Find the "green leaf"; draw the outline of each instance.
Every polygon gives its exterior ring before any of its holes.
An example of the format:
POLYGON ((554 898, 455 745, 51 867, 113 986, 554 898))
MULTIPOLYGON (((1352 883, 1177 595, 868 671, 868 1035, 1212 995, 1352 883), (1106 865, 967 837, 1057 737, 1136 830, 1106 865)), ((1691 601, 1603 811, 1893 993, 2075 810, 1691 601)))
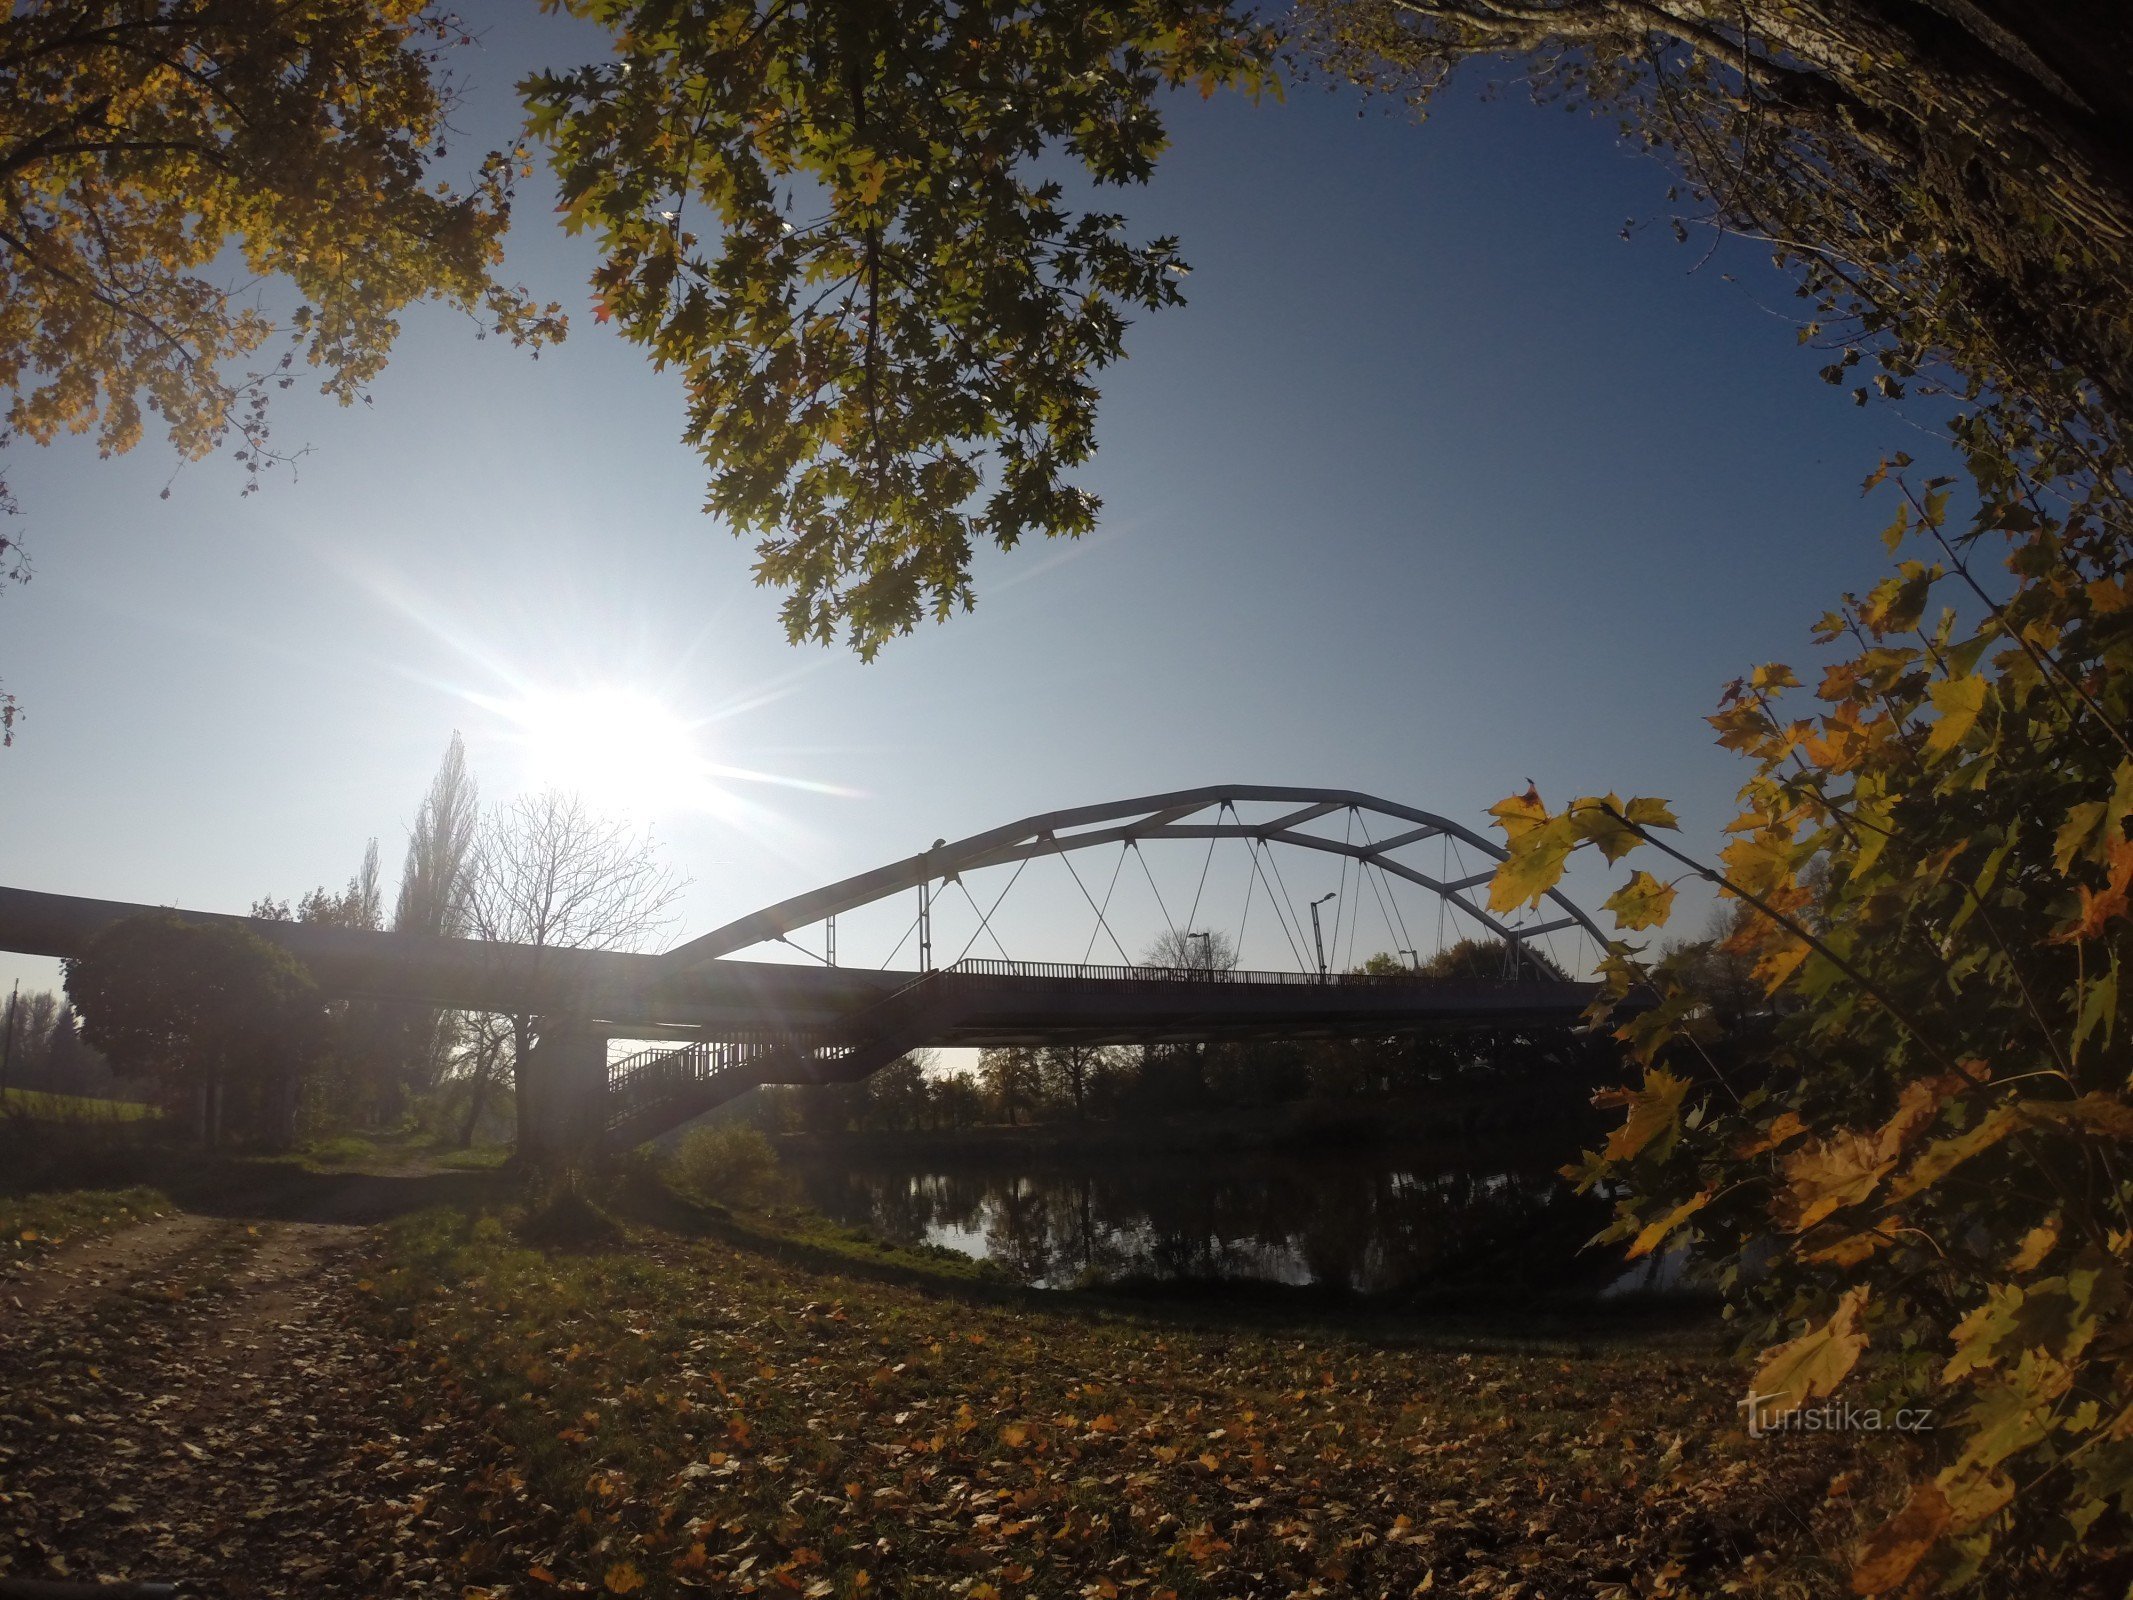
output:
POLYGON ((2063 876, 2068 873, 2077 857, 2093 859, 2100 856, 2107 808, 2104 801, 2078 803, 2070 809, 2056 836, 2053 859, 2057 871, 2063 876))
POLYGON ((1886 549, 1892 553, 1897 549, 1910 526, 1910 509, 1907 503, 1898 507, 1895 517, 1884 530, 1881 536, 1886 549))
POLYGON ((2108 971, 2102 978, 2091 981, 2086 985, 2072 1042, 2076 1049, 2100 1027, 2104 1044, 2108 1045, 2113 1032, 2118 1001, 2119 966, 2115 953, 2108 971))

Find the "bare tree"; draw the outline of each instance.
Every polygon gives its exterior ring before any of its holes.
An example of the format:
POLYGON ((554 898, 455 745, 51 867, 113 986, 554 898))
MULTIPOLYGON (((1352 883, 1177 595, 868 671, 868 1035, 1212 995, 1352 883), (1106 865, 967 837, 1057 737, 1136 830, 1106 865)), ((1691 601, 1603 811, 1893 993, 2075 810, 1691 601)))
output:
POLYGON ((1141 962, 1145 966, 1196 972, 1230 972, 1238 966, 1238 955, 1232 942, 1220 931, 1173 930, 1157 936, 1148 947, 1141 962))
MULTIPOLYGON (((462 738, 456 729, 412 824, 392 922, 393 932, 457 938, 466 932, 470 869, 479 819, 478 787, 467 767, 462 738)), ((400 1092, 423 1092, 434 1088, 469 1031, 461 1017, 432 1007, 410 1005, 394 1008, 400 1092)), ((480 1041, 473 1041, 478 1061, 480 1041)))
MULTIPOLYGON (((482 820, 471 856, 465 907, 467 931, 476 938, 533 947, 610 950, 646 948, 674 921, 670 911, 687 882, 660 863, 653 839, 624 820, 590 811, 580 795, 549 789, 493 809, 482 820)), ((527 1060, 539 1040, 543 1020, 530 1013, 509 1017, 511 1065, 527 1060)), ((501 1052, 490 1052, 485 1067, 479 1054, 468 1128, 478 1119, 481 1103, 502 1069, 501 1052)))

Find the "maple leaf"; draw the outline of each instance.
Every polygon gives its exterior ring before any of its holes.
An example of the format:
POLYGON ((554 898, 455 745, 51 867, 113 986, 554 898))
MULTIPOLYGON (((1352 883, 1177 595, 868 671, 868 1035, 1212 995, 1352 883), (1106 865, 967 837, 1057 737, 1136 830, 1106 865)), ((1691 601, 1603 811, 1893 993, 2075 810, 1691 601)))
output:
POLYGON ((1833 1314, 1824 1323, 1794 1339, 1766 1351, 1749 1387, 1753 1403, 1766 1412, 1781 1412, 1800 1407, 1809 1400, 1830 1394, 1854 1366, 1867 1345, 1867 1336, 1856 1324, 1869 1296, 1868 1286, 1858 1285, 1846 1291, 1833 1314))
POLYGON ((1674 887, 1660 882, 1647 871, 1638 870, 1627 883, 1604 902, 1604 907, 1615 915, 1617 927, 1627 930, 1637 930, 1662 924, 1668 919, 1676 896, 1674 887))
POLYGON ((1664 1068, 1656 1067, 1647 1070, 1642 1085, 1635 1089, 1623 1088, 1606 1090, 1594 1096, 1593 1103, 1600 1107, 1627 1106, 1629 1113, 1623 1124, 1612 1132, 1604 1149, 1608 1160, 1621 1161, 1631 1159, 1656 1141, 1670 1142, 1679 1125, 1680 1107, 1690 1085, 1664 1068))

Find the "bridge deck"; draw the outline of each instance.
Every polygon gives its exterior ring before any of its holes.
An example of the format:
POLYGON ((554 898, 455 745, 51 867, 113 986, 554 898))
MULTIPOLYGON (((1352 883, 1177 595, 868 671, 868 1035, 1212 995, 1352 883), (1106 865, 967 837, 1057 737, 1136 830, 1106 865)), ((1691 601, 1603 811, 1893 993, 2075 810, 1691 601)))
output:
MULTIPOLYGON (((679 973, 661 956, 548 948, 332 928, 185 911, 188 919, 239 925, 302 959, 323 992, 337 997, 407 1000, 449 1007, 579 1017, 617 1036, 719 1037, 766 1029, 830 1037, 848 1035, 870 1012, 929 974, 716 959, 679 973)), ((1498 983, 1434 980, 1415 975, 1313 975, 971 961, 929 976, 936 985, 956 985, 956 1004, 936 1010, 939 1034, 915 1043, 983 1046, 1062 1042, 1161 1042, 1273 1036, 1333 1036, 1572 1019, 1593 998, 1596 986, 1523 979, 1498 983)), ((164 908, 0 888, 0 948, 61 957, 78 954, 97 930, 123 917, 164 908)))

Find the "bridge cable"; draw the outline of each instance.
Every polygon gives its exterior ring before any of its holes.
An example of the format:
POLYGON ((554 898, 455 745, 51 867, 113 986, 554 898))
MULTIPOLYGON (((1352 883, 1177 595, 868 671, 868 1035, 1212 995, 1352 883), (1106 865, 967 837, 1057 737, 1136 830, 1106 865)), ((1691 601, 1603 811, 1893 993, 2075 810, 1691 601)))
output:
MULTIPOLYGON (((1441 953, 1445 947, 1444 941, 1445 919, 1448 908, 1446 902, 1448 896, 1439 891, 1437 908, 1438 920, 1436 940, 1437 951, 1441 953)), ((1451 835, 1447 832, 1443 837, 1439 883, 1451 882, 1450 859, 1451 835)))
MULTIPOLYGON (((1284 876, 1280 871, 1279 858, 1274 856, 1270 844, 1264 855, 1273 867, 1275 881, 1280 884, 1283 899, 1287 902, 1290 917, 1294 920, 1298 942, 1301 938, 1303 926, 1302 918, 1296 913, 1292 897, 1287 889, 1284 876)), ((1300 967, 1308 965, 1296 944, 1292 942, 1292 947, 1296 952, 1300 967)))
MULTIPOLYGON (((1380 884, 1379 879, 1384 876, 1381 868, 1377 876, 1369 876, 1368 879, 1389 937, 1398 939, 1398 931, 1393 925, 1392 917, 1387 909, 1384 890, 1380 884)), ((1368 869, 1372 863, 1366 858, 1363 863, 1364 875, 1368 876, 1368 869)), ((1393 955, 1397 961, 1397 949, 1393 955)))
MULTIPOLYGON (((1012 963, 1013 959, 989 924, 990 912, 980 910, 960 875, 956 880, 972 907, 980 916, 980 925, 957 958, 957 964, 967 955, 981 933, 990 936, 1004 959, 1012 963)), ((993 903, 992 910, 996 911, 1032 857, 1025 856, 993 903)))
MULTIPOLYGON (((1218 834, 1211 833, 1206 856, 1203 861, 1203 868, 1187 920, 1186 933, 1191 934, 1207 878, 1215 847, 1219 840, 1218 834)), ((1218 830, 1223 813, 1230 810, 1230 802, 1225 798, 1218 806, 1215 826, 1218 830)))
POLYGON ((1102 926, 1104 913, 1114 892, 1127 852, 1127 845, 1122 842, 1120 855, 1114 866, 1114 872, 1106 893, 1103 904, 1098 910, 1098 925, 1092 927, 1090 938, 1085 948, 1082 965, 1088 965, 1098 933, 1102 926))
MULTIPOLYGON (((1374 880, 1374 888, 1379 880, 1383 885, 1382 893, 1390 902, 1392 916, 1398 923, 1398 934, 1402 942, 1400 949, 1413 949, 1413 941, 1404 924, 1404 916, 1400 913, 1397 889, 1391 882, 1382 855, 1377 853, 1377 845, 1364 819, 1361 824, 1366 843, 1370 844, 1378 871, 1378 880, 1374 880)), ((1419 952, 1414 958, 1419 964, 1419 952)))
POLYGON ((1119 952, 1126 967, 1135 966, 1132 956, 1128 955, 1104 916, 1103 911, 1089 894, 1073 865, 1068 852, 1060 851, 1057 858, 1066 866, 1085 899, 1096 910, 1099 924, 1110 937, 1115 947, 1119 952))
POLYGON ((899 953, 905 944, 917 930, 919 925, 919 919, 914 917, 913 923, 907 928, 895 947, 891 951, 879 970, 886 971, 899 953))
MULTIPOLYGON (((1252 876, 1247 876, 1247 892, 1239 927, 1234 947, 1240 966, 1243 962, 1244 941, 1255 884, 1252 876)), ((1248 854, 1254 843, 1248 837, 1248 854)))
POLYGON ((1164 901, 1152 875, 1152 871, 1146 865, 1144 853, 1139 850, 1137 840, 1128 840, 1157 901, 1158 906, 1164 917, 1172 939, 1172 952, 1182 956, 1182 943, 1175 922, 1171 919, 1164 901))
POLYGON ((1301 931, 1299 927, 1295 936, 1291 935, 1289 924, 1282 914, 1282 903, 1276 899, 1273 885, 1266 880, 1265 871, 1260 859, 1262 853, 1271 859, 1271 847, 1263 838, 1252 841, 1256 847, 1253 856, 1253 866, 1262 886, 1267 888, 1270 904, 1300 970, 1306 965, 1300 951, 1299 940, 1301 931))

